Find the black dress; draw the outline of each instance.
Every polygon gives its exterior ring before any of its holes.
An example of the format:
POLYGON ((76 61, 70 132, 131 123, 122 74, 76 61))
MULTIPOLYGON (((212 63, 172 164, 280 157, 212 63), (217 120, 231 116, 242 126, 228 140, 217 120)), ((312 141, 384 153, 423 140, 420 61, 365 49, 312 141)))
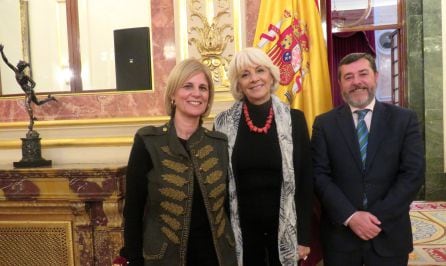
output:
MULTIPOLYGON (((239 204, 240 223, 242 232, 243 244, 243 260, 245 266, 280 265, 278 254, 278 233, 281 187, 282 179, 282 161, 276 126, 274 119, 267 134, 250 132, 243 113, 241 118, 232 156, 232 161, 237 187, 237 193, 239 204)), ((247 103, 250 117, 255 125, 260 128, 264 126, 272 103, 269 101, 258 106, 247 103)))

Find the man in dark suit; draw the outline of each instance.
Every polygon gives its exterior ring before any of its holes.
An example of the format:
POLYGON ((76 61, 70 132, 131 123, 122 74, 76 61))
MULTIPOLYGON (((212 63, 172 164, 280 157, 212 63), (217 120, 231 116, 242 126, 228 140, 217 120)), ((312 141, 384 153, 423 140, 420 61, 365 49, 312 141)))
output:
POLYGON ((424 150, 416 114, 412 111, 378 101, 374 98, 378 76, 374 59, 371 55, 363 53, 348 54, 341 60, 338 70, 338 79, 345 104, 317 117, 314 123, 312 140, 313 158, 315 173, 315 188, 322 205, 321 234, 325 266, 407 266, 408 255, 413 249, 409 207, 424 181, 424 150))

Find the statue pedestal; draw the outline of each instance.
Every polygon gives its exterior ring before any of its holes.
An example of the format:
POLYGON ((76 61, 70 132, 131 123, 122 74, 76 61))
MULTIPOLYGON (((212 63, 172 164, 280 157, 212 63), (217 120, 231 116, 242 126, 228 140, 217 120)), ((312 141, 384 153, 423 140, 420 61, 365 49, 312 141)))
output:
POLYGON ((41 155, 41 146, 39 134, 36 131, 32 130, 26 134, 26 138, 21 138, 22 142, 22 159, 18 162, 13 162, 13 166, 17 168, 45 167, 52 166, 52 160, 45 160, 41 155))

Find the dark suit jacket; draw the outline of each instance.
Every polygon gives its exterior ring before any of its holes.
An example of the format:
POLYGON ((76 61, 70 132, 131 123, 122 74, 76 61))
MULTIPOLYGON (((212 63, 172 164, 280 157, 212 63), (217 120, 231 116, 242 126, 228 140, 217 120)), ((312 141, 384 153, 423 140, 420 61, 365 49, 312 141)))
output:
POLYGON ((376 216, 381 222, 382 231, 378 236, 371 240, 373 246, 377 253, 383 256, 392 256, 408 254, 413 249, 409 210, 410 204, 414 199, 424 181, 424 150, 416 114, 412 111, 376 101, 372 116, 368 144, 365 170, 362 170, 362 165, 354 123, 350 109, 348 105, 343 105, 317 117, 314 123, 312 140, 313 160, 315 173, 315 188, 322 205, 321 228, 322 243, 325 249, 329 249, 341 251, 351 251, 361 248, 363 240, 356 236, 351 229, 343 224, 355 211, 364 210, 363 203, 363 193, 367 193, 368 205, 366 210, 376 216))

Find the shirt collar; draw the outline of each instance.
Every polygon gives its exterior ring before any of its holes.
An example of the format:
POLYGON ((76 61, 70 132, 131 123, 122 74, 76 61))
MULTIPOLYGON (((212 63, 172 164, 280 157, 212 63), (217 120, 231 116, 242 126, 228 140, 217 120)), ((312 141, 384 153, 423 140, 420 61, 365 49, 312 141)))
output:
POLYGON ((373 111, 376 101, 374 97, 373 99, 370 103, 369 105, 368 105, 364 108, 360 108, 354 107, 350 105, 351 112, 353 113, 358 110, 369 109, 367 110, 373 111))

